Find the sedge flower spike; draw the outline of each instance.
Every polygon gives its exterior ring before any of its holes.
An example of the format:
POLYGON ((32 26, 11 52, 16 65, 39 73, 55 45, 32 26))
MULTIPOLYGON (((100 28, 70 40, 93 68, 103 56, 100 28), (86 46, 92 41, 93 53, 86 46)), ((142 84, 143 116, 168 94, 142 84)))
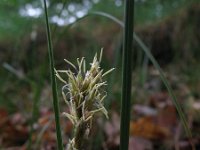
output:
POLYGON ((103 72, 103 69, 100 68, 100 64, 102 57, 102 49, 98 60, 97 53, 94 57, 89 70, 86 70, 86 63, 84 58, 80 59, 77 59, 77 63, 78 67, 77 67, 69 61, 65 60, 69 65, 75 69, 76 73, 75 73, 70 70, 55 70, 56 75, 60 81, 61 81, 65 84, 62 89, 62 95, 70 110, 69 113, 64 112, 63 114, 71 121, 74 126, 74 138, 69 142, 68 147, 69 150, 81 150, 83 146, 83 142, 90 130, 92 125, 92 120, 97 113, 103 113, 108 119, 108 113, 103 104, 103 102, 106 96, 106 91, 102 88, 108 83, 102 78, 114 70, 114 67, 106 72, 103 72), (64 73, 68 77, 67 81, 63 79, 60 75, 60 73, 64 73))

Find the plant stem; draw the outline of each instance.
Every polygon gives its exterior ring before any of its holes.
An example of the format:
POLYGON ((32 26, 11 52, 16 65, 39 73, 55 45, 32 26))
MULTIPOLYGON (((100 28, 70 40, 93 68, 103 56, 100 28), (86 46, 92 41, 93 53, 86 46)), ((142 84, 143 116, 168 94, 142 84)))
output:
MULTIPOLYGON (((145 44, 139 37, 136 33, 133 33, 133 37, 135 41, 141 48, 145 53, 149 59, 153 64, 154 66, 159 72, 160 77, 164 84, 167 89, 167 90, 170 95, 175 106, 177 110, 182 123, 183 123, 184 128, 187 135, 191 140, 192 138, 192 134, 188 125, 186 121, 187 121, 183 111, 180 104, 179 104, 177 99, 174 93, 163 72, 160 66, 152 54, 150 50, 145 44)), ((122 27, 124 28, 124 26, 123 22, 109 14, 101 12, 96 12, 92 14, 95 14, 106 17, 112 20, 118 24, 122 27)))
POLYGON ((77 126, 76 124, 75 131, 74 144, 75 142, 74 146, 76 149, 81 150, 84 142, 84 136, 86 131, 87 125, 86 127, 86 122, 85 124, 82 120, 77 126))
POLYGON ((74 148, 79 149, 77 150, 81 150, 82 148, 82 144, 84 140, 84 137, 86 129, 86 123, 81 119, 82 115, 82 107, 81 107, 75 111, 77 112, 76 113, 79 121, 75 126, 74 141, 74 148))
POLYGON ((125 23, 124 34, 123 57, 123 65, 122 84, 122 88, 121 113, 121 117, 120 136, 120 150, 128 150, 129 137, 129 133, 130 115, 130 105, 131 95, 132 67, 132 63, 131 58, 132 60, 133 36, 133 31, 134 11, 134 0, 126 0, 125 7, 125 23))
POLYGON ((51 79, 52 86, 53 98, 53 104, 55 117, 56 127, 57 140, 58 150, 63 150, 63 146, 61 132, 59 116, 59 108, 57 92, 57 88, 56 79, 54 73, 54 59, 52 45, 50 29, 48 18, 48 13, 47 9, 46 0, 44 0, 45 17, 46 21, 47 38, 48 44, 49 61, 50 65, 51 79))

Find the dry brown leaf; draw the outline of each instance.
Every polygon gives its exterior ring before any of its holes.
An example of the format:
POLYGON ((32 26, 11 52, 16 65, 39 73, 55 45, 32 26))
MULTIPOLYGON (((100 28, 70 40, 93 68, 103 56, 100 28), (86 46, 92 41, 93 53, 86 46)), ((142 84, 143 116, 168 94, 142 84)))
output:
POLYGON ((178 119, 177 117, 176 108, 172 105, 168 105, 164 107, 165 108, 160 109, 158 115, 156 119, 157 119, 157 123, 162 126, 166 127, 170 129, 174 129, 172 128, 176 127, 178 119))
POLYGON ((131 121, 130 126, 130 134, 136 136, 143 137, 149 139, 155 140, 160 139, 165 139, 170 136, 170 130, 169 132, 168 128, 163 127, 155 123, 153 117, 151 117, 147 116, 149 117, 144 117, 139 119, 136 121, 131 121))

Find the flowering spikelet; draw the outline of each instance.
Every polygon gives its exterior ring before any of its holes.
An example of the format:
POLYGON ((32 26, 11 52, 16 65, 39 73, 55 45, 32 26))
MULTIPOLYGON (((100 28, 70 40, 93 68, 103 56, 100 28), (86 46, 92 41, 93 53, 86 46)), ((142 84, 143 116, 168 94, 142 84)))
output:
POLYGON ((94 57, 93 61, 89 70, 86 70, 86 65, 84 57, 81 60, 77 59, 77 63, 78 67, 77 67, 67 60, 65 60, 68 64, 72 66, 76 71, 74 74, 71 70, 55 70, 56 76, 65 84, 62 89, 62 94, 65 101, 70 109, 70 113, 63 113, 73 124, 75 128, 75 133, 74 138, 70 142, 68 149, 74 150, 76 149, 80 150, 82 146, 82 141, 84 137, 90 129, 91 127, 92 120, 95 114, 100 112, 104 114, 108 119, 108 115, 107 111, 103 105, 103 101, 106 96, 106 92, 102 88, 106 85, 106 81, 103 81, 103 77, 115 69, 113 68, 111 69, 104 73, 103 74, 103 69, 100 68, 100 64, 102 56, 102 49, 98 61, 97 57, 97 53, 94 57), (64 73, 68 76, 68 81, 65 81, 58 73, 64 73))

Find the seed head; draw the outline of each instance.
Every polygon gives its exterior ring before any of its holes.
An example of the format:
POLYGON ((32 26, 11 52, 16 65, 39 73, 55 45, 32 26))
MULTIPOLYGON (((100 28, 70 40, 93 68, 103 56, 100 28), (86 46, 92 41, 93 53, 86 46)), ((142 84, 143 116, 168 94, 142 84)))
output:
POLYGON ((102 57, 102 50, 100 54, 99 61, 97 58, 97 54, 95 55, 93 60, 91 64, 90 65, 90 69, 86 71, 86 63, 84 58, 78 59, 77 60, 77 67, 69 61, 65 60, 68 64, 72 66, 77 72, 75 73, 70 70, 71 69, 65 70, 55 70, 56 75, 64 84, 63 88, 62 89, 62 94, 65 101, 70 109, 70 113, 62 113, 75 125, 79 124, 81 122, 87 122, 92 119, 95 114, 100 112, 103 113, 108 119, 108 113, 103 104, 103 102, 106 96, 106 91, 104 90, 104 86, 107 85, 107 82, 103 80, 103 77, 115 69, 113 68, 111 69, 104 73, 103 74, 103 69, 100 68, 100 64, 102 57), (67 81, 63 79, 60 75, 60 73, 65 73, 63 74, 67 75, 68 80, 67 81))

